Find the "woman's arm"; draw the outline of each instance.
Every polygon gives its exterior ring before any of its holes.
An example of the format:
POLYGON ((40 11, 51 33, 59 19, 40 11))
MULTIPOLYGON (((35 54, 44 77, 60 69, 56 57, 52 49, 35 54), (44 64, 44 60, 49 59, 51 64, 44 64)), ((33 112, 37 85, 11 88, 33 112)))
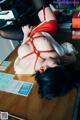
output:
MULTIPOLYGON (((41 22, 43 22, 44 21, 44 13, 43 13, 43 8, 45 13, 46 20, 56 20, 55 15, 52 13, 52 11, 49 5, 51 2, 53 2, 53 0, 32 0, 33 6, 34 6, 36 11, 38 11, 38 16, 41 22), (45 9, 44 8, 45 8, 45 9)), ((55 9, 55 8, 53 7, 55 9)))

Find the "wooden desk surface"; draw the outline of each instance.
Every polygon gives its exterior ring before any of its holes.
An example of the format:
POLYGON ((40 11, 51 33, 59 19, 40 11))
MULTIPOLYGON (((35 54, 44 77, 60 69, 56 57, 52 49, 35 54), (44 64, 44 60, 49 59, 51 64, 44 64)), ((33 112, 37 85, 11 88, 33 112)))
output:
MULTIPOLYGON (((45 100, 40 98, 40 95, 39 97, 37 90, 38 92, 38 86, 33 77, 30 76, 16 75, 14 79, 15 81, 15 79, 29 81, 34 83, 32 90, 28 97, 24 97, 0 91, 0 111, 5 111, 9 112, 9 113, 20 117, 25 119, 26 120, 73 120, 71 119, 72 117, 73 109, 76 95, 76 91, 75 89, 70 91, 68 94, 63 97, 57 98, 53 100, 45 100)), ((5 72, 8 73, 13 73, 14 75, 13 64, 15 59, 17 55, 16 50, 8 57, 9 58, 7 59, 12 61, 12 63, 5 72)))

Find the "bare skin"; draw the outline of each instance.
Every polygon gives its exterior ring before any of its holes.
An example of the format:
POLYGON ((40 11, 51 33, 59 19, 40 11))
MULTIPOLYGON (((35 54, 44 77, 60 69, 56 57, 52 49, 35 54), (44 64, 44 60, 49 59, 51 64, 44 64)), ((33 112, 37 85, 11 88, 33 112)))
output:
MULTIPOLYGON (((41 57, 44 58, 44 60, 40 58, 38 60, 36 64, 36 71, 34 69, 35 60, 36 60, 36 54, 35 53, 27 57, 25 57, 24 59, 20 60, 24 56, 28 54, 33 51, 33 48, 32 46, 31 43, 27 43, 27 40, 29 40, 29 37, 26 36, 27 34, 25 34, 27 31, 25 32, 25 30, 29 30, 28 26, 25 26, 25 27, 24 26, 22 30, 23 30, 24 33, 24 39, 22 45, 19 47, 19 49, 18 49, 18 57, 17 57, 17 60, 15 61, 14 68, 17 74, 18 73, 18 74, 34 74, 37 71, 41 70, 41 68, 43 68, 43 70, 46 70, 48 67, 55 67, 59 65, 57 63, 59 61, 58 54, 54 51, 53 52, 42 53, 40 55, 41 57), (24 42, 25 40, 26 39, 26 42, 24 42), (26 39, 26 37, 28 38, 26 39), (28 69, 27 69, 28 68, 28 69)), ((49 41, 46 38, 43 37, 42 38, 39 38, 34 40, 34 44, 37 50, 40 50, 40 51, 42 50, 45 51, 45 50, 53 50, 52 46, 50 45, 49 41)), ((34 37, 35 36, 41 35, 41 33, 38 33, 33 36, 34 37)), ((31 28, 30 28, 31 29, 31 28)))
MULTIPOLYGON (((19 47, 18 52, 18 56, 14 64, 14 69, 16 74, 35 74, 37 70, 38 71, 42 71, 41 70, 42 67, 44 72, 47 68, 51 68, 51 67, 53 68, 57 66, 58 66, 58 65, 60 62, 60 58, 56 52, 52 47, 49 41, 50 40, 47 40, 44 36, 40 38, 36 39, 32 42, 34 42, 34 45, 36 49, 41 51, 41 50, 45 51, 46 50, 53 50, 52 52, 42 53, 40 53, 40 55, 42 58, 39 57, 36 64, 36 71, 34 68, 35 61, 36 59, 36 55, 35 53, 27 57, 26 57, 23 59, 21 58, 33 51, 33 48, 30 42, 29 43, 27 42, 30 38, 29 33, 30 35, 30 33, 33 29, 35 27, 31 26, 30 28, 28 24, 26 27, 25 25, 22 29, 24 34, 24 38, 21 46, 19 47), (42 59, 43 58, 45 59, 42 59)), ((51 10, 48 6, 46 9, 45 7, 45 13, 46 21, 52 20, 56 20, 56 19, 51 10)), ((38 14, 39 17, 42 23, 45 22, 44 19, 43 10, 41 10, 38 14)), ((40 33, 35 33, 37 34, 33 35, 33 37, 38 36, 43 34, 40 33)), ((67 56, 63 57, 68 59, 69 57, 67 56)), ((65 59, 64 59, 65 61, 67 60, 65 59)), ((72 57, 71 59, 73 59, 72 57)))

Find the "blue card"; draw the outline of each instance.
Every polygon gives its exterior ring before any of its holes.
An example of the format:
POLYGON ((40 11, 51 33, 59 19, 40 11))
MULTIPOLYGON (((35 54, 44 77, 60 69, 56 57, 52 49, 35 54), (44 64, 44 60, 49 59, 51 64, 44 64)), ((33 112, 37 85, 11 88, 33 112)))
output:
POLYGON ((11 63, 11 61, 3 61, 0 66, 0 71, 5 71, 11 63))
POLYGON ((26 96, 28 96, 28 95, 30 92, 33 84, 28 82, 27 82, 23 83, 23 84, 18 92, 18 94, 26 96))
POLYGON ((3 61, 1 65, 7 66, 11 64, 11 61, 3 61))

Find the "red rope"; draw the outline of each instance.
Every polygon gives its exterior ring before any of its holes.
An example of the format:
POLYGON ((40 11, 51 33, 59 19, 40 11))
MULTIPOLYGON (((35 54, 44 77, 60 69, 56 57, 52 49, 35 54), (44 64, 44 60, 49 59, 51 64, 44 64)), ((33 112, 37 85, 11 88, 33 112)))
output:
POLYGON ((28 54, 24 56, 19 60, 21 60, 33 54, 36 54, 36 59, 34 65, 34 69, 36 72, 36 66, 39 56, 41 59, 45 59, 46 58, 42 58, 40 55, 40 53, 53 52, 55 50, 42 50, 44 51, 37 50, 33 42, 34 39, 35 41, 35 38, 39 38, 44 36, 37 36, 35 37, 31 37, 31 40, 30 38, 28 42, 30 42, 33 48, 33 51, 28 54))
POLYGON ((45 9, 44 4, 43 6, 43 10, 44 20, 46 20, 45 9))

